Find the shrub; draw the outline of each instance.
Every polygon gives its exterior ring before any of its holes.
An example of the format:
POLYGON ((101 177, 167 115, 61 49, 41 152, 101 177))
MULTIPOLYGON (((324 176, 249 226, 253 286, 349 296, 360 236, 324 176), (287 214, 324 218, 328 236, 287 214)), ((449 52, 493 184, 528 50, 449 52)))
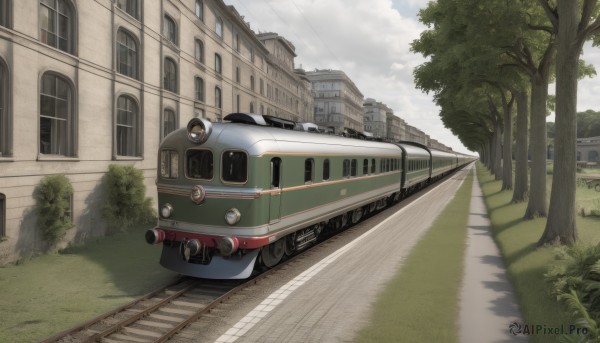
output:
POLYGON ((42 233, 44 240, 53 245, 62 239, 65 235, 67 230, 73 227, 72 220, 70 213, 70 205, 73 189, 71 184, 66 176, 61 174, 47 176, 42 179, 35 189, 34 194, 36 201, 36 206, 38 213, 38 226, 42 233))
POLYGON ((585 340, 596 341, 600 338, 600 244, 593 246, 586 246, 582 244, 576 244, 569 247, 557 247, 557 257, 560 262, 550 268, 549 272, 545 276, 551 285, 551 293, 556 296, 556 299, 564 304, 577 320, 579 326, 588 328, 589 332, 585 340))
POLYGON ((113 226, 123 229, 127 229, 134 226, 147 224, 156 221, 156 214, 152 206, 151 199, 145 196, 146 189, 142 172, 132 166, 110 165, 104 181, 107 198, 103 213, 106 220, 113 226))

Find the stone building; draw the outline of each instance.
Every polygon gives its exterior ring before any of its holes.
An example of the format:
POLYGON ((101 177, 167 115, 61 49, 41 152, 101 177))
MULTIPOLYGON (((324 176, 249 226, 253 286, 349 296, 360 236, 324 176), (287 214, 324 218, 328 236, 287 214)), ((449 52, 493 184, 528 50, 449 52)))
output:
POLYGON ((35 187, 45 175, 64 173, 75 188, 70 210, 75 228, 68 231, 65 242, 80 242, 87 238, 105 234, 107 228, 100 214, 103 203, 102 177, 111 163, 132 165, 143 171, 148 196, 155 197, 156 151, 162 138, 195 116, 217 121, 232 111, 251 111, 295 118, 311 113, 312 106, 306 97, 310 87, 306 78, 294 71, 293 46, 280 37, 259 38, 237 12, 221 0, 154 0, 0 0, 0 264, 46 249, 37 228, 33 194, 35 187), (269 47, 271 39, 286 48, 283 57, 269 47))
POLYGON ((394 112, 383 103, 379 102, 372 98, 367 98, 363 104, 364 118, 364 131, 372 133, 375 138, 385 139, 389 137, 388 136, 387 113, 394 112))
POLYGON ((391 141, 397 141, 406 140, 406 122, 402 119, 398 117, 392 111, 386 113, 387 135, 387 139, 391 141))
POLYGON ((359 90, 354 83, 343 71, 327 69, 328 70, 318 70, 306 72, 307 78, 312 82, 312 92, 314 99, 314 115, 315 123, 322 126, 333 127, 336 133, 342 133, 346 127, 361 132, 364 130, 363 95, 359 90))
POLYGON ((587 138, 577 138, 577 161, 585 161, 593 163, 596 163, 596 165, 600 165, 600 137, 591 137, 587 138))

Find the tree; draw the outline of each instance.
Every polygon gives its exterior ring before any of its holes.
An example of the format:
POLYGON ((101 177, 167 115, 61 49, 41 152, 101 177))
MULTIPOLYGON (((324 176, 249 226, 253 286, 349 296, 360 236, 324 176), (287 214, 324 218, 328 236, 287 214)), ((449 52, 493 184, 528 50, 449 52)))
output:
POLYGON ((537 244, 542 245, 549 243, 572 244, 577 240, 575 199, 576 183, 576 149, 577 127, 576 115, 577 93, 577 86, 580 73, 580 57, 584 42, 600 30, 600 18, 598 12, 597 0, 584 0, 580 9, 580 1, 556 1, 556 6, 552 5, 549 0, 537 0, 546 14, 557 37, 556 97, 556 122, 555 155, 549 215, 544 232, 537 244))

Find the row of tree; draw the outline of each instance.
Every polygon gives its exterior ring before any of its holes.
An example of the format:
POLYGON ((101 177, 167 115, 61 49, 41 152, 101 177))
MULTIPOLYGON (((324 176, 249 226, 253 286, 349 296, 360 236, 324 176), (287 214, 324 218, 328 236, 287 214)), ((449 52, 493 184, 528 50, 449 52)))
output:
POLYGON ((470 150, 478 151, 483 162, 502 183, 502 190, 513 190, 513 202, 529 201, 523 218, 548 217, 545 230, 538 244, 554 243, 571 244, 577 239, 575 198, 576 184, 576 144, 577 132, 576 117, 577 83, 582 76, 595 74, 593 67, 581 62, 580 57, 584 42, 595 39, 600 29, 599 7, 596 0, 437 0, 419 12, 420 20, 429 27, 412 44, 412 50, 425 56, 428 60, 414 70, 415 81, 418 88, 434 94, 434 99, 441 109, 440 115, 445 125, 453 131, 470 150), (546 175, 546 116, 553 108, 556 114, 555 141, 555 157, 549 210, 547 206, 546 175), (548 86, 551 81, 556 81, 556 93, 552 109, 549 104, 548 86), (515 175, 513 184, 512 150, 513 124, 516 132, 515 175), (528 179, 528 151, 531 161, 528 179))

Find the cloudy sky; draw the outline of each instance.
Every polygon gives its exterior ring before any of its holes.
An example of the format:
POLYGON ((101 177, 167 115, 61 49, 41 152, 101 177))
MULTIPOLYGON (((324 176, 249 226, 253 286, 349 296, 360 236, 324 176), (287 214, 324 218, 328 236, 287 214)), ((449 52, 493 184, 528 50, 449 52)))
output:
MULTIPOLYGON (((335 69, 344 71, 354 82, 366 98, 370 97, 384 103, 394 110, 395 114, 432 137, 460 152, 469 152, 462 144, 442 123, 438 116, 439 108, 433 103, 432 96, 415 89, 412 72, 415 67, 424 62, 422 56, 410 52, 410 44, 426 28, 417 19, 419 9, 426 6, 429 0, 381 0, 359 1, 335 0, 225 0, 225 4, 232 5, 248 21, 255 32, 276 32, 292 42, 296 48, 295 67, 301 67, 308 71, 317 69, 335 69)), ((593 109, 600 110, 596 100, 600 92, 600 80, 594 79, 581 81, 579 89, 579 110, 593 109)), ((600 66, 600 50, 587 47, 584 56, 585 61, 600 66)))

